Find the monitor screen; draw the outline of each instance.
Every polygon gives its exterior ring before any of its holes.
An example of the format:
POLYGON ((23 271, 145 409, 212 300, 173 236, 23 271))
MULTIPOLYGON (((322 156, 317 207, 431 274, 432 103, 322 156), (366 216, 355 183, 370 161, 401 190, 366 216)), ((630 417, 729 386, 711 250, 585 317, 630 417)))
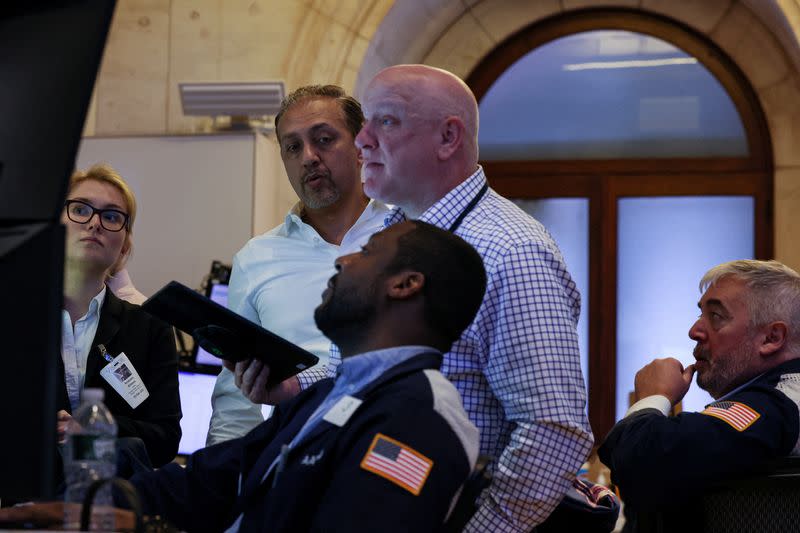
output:
POLYGON ((206 438, 212 413, 211 398, 216 376, 207 374, 179 371, 179 390, 183 416, 180 423, 182 432, 178 453, 182 455, 188 455, 205 446, 206 438))
MULTIPOLYGON (((212 413, 211 397, 216 379, 216 375, 184 371, 179 371, 179 390, 183 416, 180 423, 182 431, 182 435, 178 451, 179 455, 189 455, 201 448, 205 447, 206 440, 212 413)), ((262 409, 262 415, 266 418, 270 416, 272 407, 264 405, 262 409)))
MULTIPOLYGON (((222 363, 219 358, 211 354, 197 345, 194 361, 196 368, 202 370, 210 370, 217 374, 222 363)), ((207 295, 211 300, 223 306, 227 307, 228 285, 217 281, 210 281, 207 295)))

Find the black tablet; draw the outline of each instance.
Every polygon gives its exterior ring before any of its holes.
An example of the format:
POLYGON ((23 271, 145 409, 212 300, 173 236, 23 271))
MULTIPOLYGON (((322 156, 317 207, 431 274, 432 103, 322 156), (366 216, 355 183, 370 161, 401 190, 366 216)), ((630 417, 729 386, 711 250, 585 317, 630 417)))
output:
POLYGON ((176 281, 171 281, 142 304, 144 310, 192 336, 203 349, 219 358, 234 361, 258 359, 270 367, 269 385, 276 384, 316 364, 318 357, 256 324, 176 281))

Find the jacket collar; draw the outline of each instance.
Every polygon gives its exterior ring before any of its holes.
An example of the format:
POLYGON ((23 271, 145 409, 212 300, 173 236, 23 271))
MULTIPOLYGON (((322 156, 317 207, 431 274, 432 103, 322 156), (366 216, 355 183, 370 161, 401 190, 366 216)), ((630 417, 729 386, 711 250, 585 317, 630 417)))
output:
POLYGON ((792 359, 762 373, 740 385, 707 405, 712 405, 718 402, 725 401, 732 396, 749 387, 757 383, 773 383, 778 381, 783 374, 800 373, 800 359, 792 359))
POLYGON ((443 357, 441 353, 432 351, 424 351, 390 368, 353 396, 363 400, 375 390, 388 383, 412 373, 422 370, 429 369, 439 369, 442 363, 443 357))
MULTIPOLYGON (((440 368, 443 356, 438 352, 434 352, 424 351, 390 368, 362 389, 352 396, 361 400, 365 400, 377 390, 391 382, 402 378, 410 374, 427 369, 436 369, 440 368)), ((308 442, 314 439, 327 431, 338 428, 333 424, 323 421, 308 433, 295 447, 299 449, 308 442)))

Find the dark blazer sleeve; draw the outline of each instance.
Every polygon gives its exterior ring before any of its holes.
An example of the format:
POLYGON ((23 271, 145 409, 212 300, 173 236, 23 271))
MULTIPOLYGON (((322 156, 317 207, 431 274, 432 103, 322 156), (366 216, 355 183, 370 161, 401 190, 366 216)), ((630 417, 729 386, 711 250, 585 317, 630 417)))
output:
POLYGON ((100 322, 87 363, 86 387, 97 386, 105 389, 105 402, 118 422, 118 437, 137 437, 143 440, 153 465, 160 466, 171 461, 176 455, 181 434, 180 424, 181 410, 178 383, 178 362, 173 329, 135 305, 119 300, 109 290, 101 313, 100 322), (134 409, 100 376, 100 371, 105 364, 97 350, 97 345, 103 343, 111 356, 118 356, 122 351, 126 354, 138 372, 149 392, 149 397, 134 409))
POLYGON ((758 387, 738 394, 730 401, 743 403, 758 414, 758 418, 744 429, 738 429, 728 422, 705 413, 685 412, 673 417, 665 417, 655 409, 644 409, 621 420, 612 429, 598 450, 599 459, 610 468, 612 481, 619 486, 623 499, 642 509, 651 509, 684 502, 712 486, 734 478, 744 476, 767 466, 770 462, 788 454, 798 439, 798 413, 796 405, 783 394, 768 387, 758 387))
POLYGON ((185 468, 175 463, 168 464, 156 471, 136 473, 130 480, 136 488, 142 504, 144 515, 160 515, 183 531, 224 531, 233 521, 232 513, 236 502, 242 445, 242 439, 233 439, 195 452, 188 460, 185 468))
MULTIPOLYGON (((282 444, 290 441, 330 389, 330 383, 326 388, 314 387, 275 408, 272 416, 243 437, 227 441, 198 450, 188 458, 185 468, 173 463, 154 471, 135 474, 130 480, 136 488, 141 499, 144 515, 161 515, 181 530, 190 531, 222 531, 229 527, 242 511, 241 502, 237 503, 240 472, 250 471, 258 463, 264 470, 279 453, 282 444)), ((292 531, 285 529, 275 528, 273 524, 266 524, 276 531, 292 531)), ((258 481, 263 473, 260 469, 255 475, 258 481)))

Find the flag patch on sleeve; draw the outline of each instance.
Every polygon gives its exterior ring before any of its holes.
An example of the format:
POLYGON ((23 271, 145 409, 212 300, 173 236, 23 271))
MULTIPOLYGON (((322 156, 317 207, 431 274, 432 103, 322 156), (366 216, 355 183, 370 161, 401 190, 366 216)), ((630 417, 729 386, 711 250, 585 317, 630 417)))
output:
POLYGON ((419 494, 427 479, 433 465, 433 461, 406 445, 378 432, 373 440, 366 454, 360 463, 361 468, 374 473, 394 483, 415 495, 419 494))
POLYGON ((761 415, 748 406, 740 402, 724 401, 709 404, 701 414, 712 416, 722 420, 730 425, 740 432, 744 430, 754 423, 761 415))

